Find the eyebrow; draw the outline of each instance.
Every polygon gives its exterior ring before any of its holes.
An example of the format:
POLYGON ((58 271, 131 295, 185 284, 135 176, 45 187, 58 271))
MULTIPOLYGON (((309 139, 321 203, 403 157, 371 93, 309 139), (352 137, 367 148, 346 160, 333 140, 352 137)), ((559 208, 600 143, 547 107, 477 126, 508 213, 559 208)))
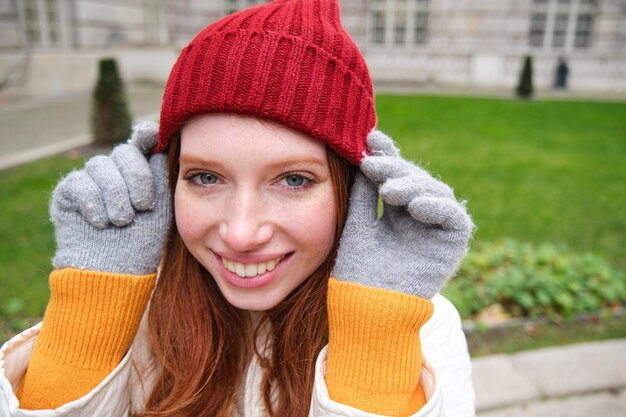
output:
MULTIPOLYGON (((287 158, 278 160, 269 164, 268 163, 268 168, 277 168, 294 165, 300 165, 324 167, 327 165, 327 161, 316 158, 297 158, 287 158)), ((222 166, 221 161, 189 155, 181 155, 179 158, 179 163, 181 163, 196 165, 212 165, 220 167, 222 166)))

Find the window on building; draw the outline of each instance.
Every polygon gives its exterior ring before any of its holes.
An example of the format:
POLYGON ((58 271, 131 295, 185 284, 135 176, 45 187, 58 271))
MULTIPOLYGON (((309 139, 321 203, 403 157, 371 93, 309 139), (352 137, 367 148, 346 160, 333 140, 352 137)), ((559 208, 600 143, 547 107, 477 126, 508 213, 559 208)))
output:
POLYGON ((552 40, 552 46, 556 48, 560 48, 565 46, 565 45, 569 15, 567 14, 561 13, 556 15, 554 25, 552 40))
POLYGON ((59 0, 22 0, 22 4, 25 23, 26 35, 29 45, 36 47, 48 48, 49 47, 57 47, 61 45, 61 12, 59 0))
POLYGON ((409 47, 415 45, 420 45, 426 43, 428 34, 429 10, 429 0, 371 0, 368 5, 369 10, 368 31, 368 39, 371 44, 398 47, 409 47))
POLYGON ((230 14, 235 12, 239 9, 237 0, 225 0, 225 14, 230 14))
POLYGON ((24 0, 24 9, 25 19, 26 33, 29 44, 34 45, 39 45, 41 42, 41 29, 39 23, 39 15, 40 11, 37 4, 37 0, 24 0))
POLYGON ((584 14, 584 13, 577 16, 576 26, 575 41, 575 46, 581 48, 589 47, 591 43, 591 39, 593 26, 593 14, 584 14))
POLYGON ((531 46, 545 49, 562 50, 570 50, 574 48, 589 48, 592 42, 594 17, 598 6, 598 0, 533 0, 533 9, 531 15, 529 42, 531 46))
POLYGON ((426 43, 427 39, 427 35, 428 25, 429 16, 428 11, 419 11, 415 13, 414 41, 415 44, 422 44, 426 43))
POLYGON ((224 14, 230 14, 248 7, 256 5, 267 2, 269 0, 224 0, 224 14))
POLYGON ((402 45, 406 43, 406 10, 397 10, 394 17, 394 35, 393 40, 395 45, 402 45))
POLYGON ((545 30, 546 22, 546 13, 533 13, 531 20, 531 25, 530 42, 531 46, 542 46, 544 41, 545 30))
POLYGON ((372 21, 371 30, 371 39, 373 43, 378 44, 385 44, 385 13, 382 11, 373 11, 371 14, 372 21))
POLYGON ((144 3, 143 7, 144 17, 145 41, 149 44, 163 44, 168 42, 168 30, 165 15, 165 8, 163 2, 159 1, 149 1, 144 3))

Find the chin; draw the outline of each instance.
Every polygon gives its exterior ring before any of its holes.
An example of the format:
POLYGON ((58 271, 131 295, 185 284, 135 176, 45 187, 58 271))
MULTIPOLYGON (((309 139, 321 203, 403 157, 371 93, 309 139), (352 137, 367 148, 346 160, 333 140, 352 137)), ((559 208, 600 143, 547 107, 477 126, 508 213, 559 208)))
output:
POLYGON ((235 307, 242 310, 251 311, 263 312, 271 309, 278 305, 288 294, 284 294, 269 293, 266 291, 255 291, 243 290, 245 291, 229 288, 224 288, 218 282, 218 285, 223 295, 228 302, 235 307))
POLYGON ((262 312, 267 311, 273 308, 283 300, 274 300, 276 301, 266 299, 244 300, 239 298, 231 300, 227 296, 226 299, 230 304, 239 309, 249 311, 262 312))

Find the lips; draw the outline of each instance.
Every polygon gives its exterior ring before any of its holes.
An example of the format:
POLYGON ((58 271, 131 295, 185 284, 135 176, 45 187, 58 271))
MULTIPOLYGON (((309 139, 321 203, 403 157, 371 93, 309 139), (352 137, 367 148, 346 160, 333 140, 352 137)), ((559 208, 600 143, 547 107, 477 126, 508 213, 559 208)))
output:
POLYGON ((265 272, 274 270, 277 265, 286 257, 284 255, 266 262, 254 263, 243 263, 231 260, 224 257, 221 258, 224 267, 231 272, 242 278, 252 278, 265 273, 265 272))

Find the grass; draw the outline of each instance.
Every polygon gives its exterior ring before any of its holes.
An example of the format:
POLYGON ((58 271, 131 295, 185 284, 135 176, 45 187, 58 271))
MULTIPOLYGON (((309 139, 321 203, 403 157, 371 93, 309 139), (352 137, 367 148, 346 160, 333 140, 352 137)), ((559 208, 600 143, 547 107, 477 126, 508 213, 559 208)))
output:
MULTIPOLYGON (((416 160, 454 187, 460 197, 467 200, 469 209, 479 227, 474 240, 492 240, 510 236, 521 241, 565 243, 573 249, 604 254, 612 264, 622 268, 626 267, 626 194, 624 190, 626 179, 626 103, 535 101, 440 97, 379 95, 377 99, 379 127, 399 142, 405 157, 416 160)), ((57 156, 0 172, 0 266, 0 342, 42 316, 49 295, 47 278, 54 249, 53 229, 48 220, 47 207, 51 190, 62 174, 83 164, 83 160, 57 156)), ((558 337, 548 343, 559 342, 558 337)))
POLYGON ((523 241, 564 243, 576 251, 592 251, 607 257, 612 264, 621 268, 626 267, 626 191, 626 103, 581 102, 577 101, 529 101, 465 98, 381 95, 377 97, 379 127, 398 141, 405 156, 415 160, 453 186, 460 197, 468 201, 468 208, 478 226, 474 239, 487 240, 510 237, 523 241))
POLYGON ((73 168, 83 165, 83 159, 71 159, 65 156, 56 156, 0 172, 0 219, 0 302, 0 341, 17 331, 29 325, 43 314, 49 295, 47 278, 51 268, 51 260, 55 246, 53 228, 48 219, 47 206, 51 191, 61 176, 73 168))

